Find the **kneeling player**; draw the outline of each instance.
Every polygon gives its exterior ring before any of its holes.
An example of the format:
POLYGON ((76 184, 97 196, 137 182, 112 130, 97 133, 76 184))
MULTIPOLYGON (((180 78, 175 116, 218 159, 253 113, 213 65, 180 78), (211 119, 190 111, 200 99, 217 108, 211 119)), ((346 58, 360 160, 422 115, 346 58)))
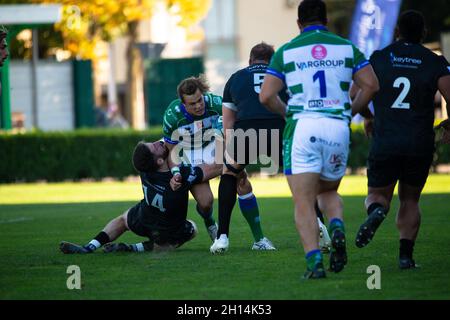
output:
POLYGON ((133 156, 133 165, 140 174, 144 195, 144 199, 118 217, 109 222, 97 236, 87 244, 83 246, 63 241, 60 245, 61 251, 66 254, 79 253, 91 253, 103 245, 107 244, 104 248, 104 252, 125 251, 133 251, 140 252, 161 249, 174 249, 194 238, 197 233, 197 228, 194 222, 186 219, 188 208, 188 195, 190 186, 206 181, 219 174, 215 166, 202 165, 194 167, 190 166, 180 166, 180 173, 183 179, 182 186, 175 191, 172 190, 171 181, 172 175, 167 164, 168 150, 162 141, 150 143, 139 142, 135 149, 133 156), (135 244, 117 243, 110 243, 129 230, 140 236, 150 239, 144 242, 135 244))

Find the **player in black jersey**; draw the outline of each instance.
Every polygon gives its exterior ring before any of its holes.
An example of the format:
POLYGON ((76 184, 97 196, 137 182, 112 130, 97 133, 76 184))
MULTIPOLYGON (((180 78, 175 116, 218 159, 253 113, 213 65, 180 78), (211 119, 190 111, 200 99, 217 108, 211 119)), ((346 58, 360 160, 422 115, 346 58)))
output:
MULTIPOLYGON (((210 249, 211 253, 221 253, 227 250, 229 245, 228 235, 231 213, 236 202, 239 175, 246 175, 244 170, 247 164, 257 163, 258 157, 261 153, 271 157, 271 167, 276 173, 281 159, 281 137, 285 122, 282 117, 267 110, 259 103, 259 94, 268 64, 274 52, 273 47, 265 43, 260 43, 252 48, 250 53, 249 66, 238 71, 231 76, 225 85, 222 103, 223 127, 227 145, 224 157, 225 164, 223 174, 220 181, 218 198, 219 204, 219 228, 216 239, 210 249), (261 144, 260 130, 264 130, 266 135, 264 151, 260 150, 261 144), (272 142, 271 136, 272 130, 278 134, 272 142)), ((259 219, 259 211, 255 197, 252 192, 245 195, 239 195, 239 205, 243 214, 250 226, 255 242, 251 248, 255 250, 275 250, 273 244, 263 234, 259 219)))
MULTIPOLYGON (((413 249, 420 225, 419 197, 427 179, 434 152, 435 133, 433 129, 434 117, 434 97, 438 89, 447 102, 447 111, 450 103, 450 71, 448 63, 444 57, 435 54, 420 44, 425 34, 425 23, 423 15, 419 12, 410 10, 401 15, 397 28, 398 41, 379 51, 375 51, 369 59, 379 80, 380 88, 373 101, 375 120, 365 120, 366 128, 370 128, 373 121, 373 128, 372 135, 371 147, 368 159, 368 195, 365 201, 368 217, 359 230, 356 237, 356 246, 362 248, 372 240, 375 232, 388 213, 396 182, 400 181, 398 189, 400 204, 396 219, 400 237, 399 265, 402 270, 416 267, 413 257, 413 249)), ((447 138, 450 131, 448 119, 442 123, 447 138)))
POLYGON ((167 160, 168 156, 168 150, 163 141, 159 141, 151 143, 139 142, 133 153, 133 165, 140 174, 144 197, 141 201, 107 224, 103 230, 92 240, 87 244, 83 246, 63 241, 60 245, 61 251, 66 254, 79 253, 90 253, 104 245, 104 252, 127 251, 134 251, 138 252, 176 248, 195 237, 197 230, 195 223, 186 219, 188 208, 188 197, 189 189, 192 185, 206 181, 220 174, 216 166, 203 164, 195 167, 183 165, 179 167, 183 182, 181 186, 175 191, 167 160), (129 230, 138 235, 150 239, 144 242, 135 244, 117 243, 110 243, 129 230))

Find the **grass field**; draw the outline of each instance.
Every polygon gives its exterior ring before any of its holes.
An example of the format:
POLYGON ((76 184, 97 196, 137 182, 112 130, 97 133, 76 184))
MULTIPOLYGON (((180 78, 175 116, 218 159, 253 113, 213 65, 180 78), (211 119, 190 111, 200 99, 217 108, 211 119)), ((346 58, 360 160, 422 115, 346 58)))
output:
MULTIPOLYGON (((264 232, 279 249, 274 252, 255 252, 250 250, 252 239, 250 231, 237 207, 234 212, 231 223, 230 244, 229 252, 222 256, 214 256, 209 253, 210 240, 195 211, 194 201, 190 202, 188 216, 199 225, 199 236, 176 251, 167 253, 123 254, 105 254, 99 251, 91 255, 63 255, 58 249, 59 241, 65 240, 84 244, 99 232, 108 221, 118 215, 141 198, 140 184, 136 181, 122 182, 0 185, 0 299, 232 299, 257 299, 286 300, 309 299, 450 299, 450 232, 449 206, 450 202, 450 175, 433 176, 429 178, 421 203, 423 215, 422 226, 416 246, 415 257, 421 269, 402 271, 397 268, 398 237, 395 225, 395 214, 399 202, 394 201, 389 215, 378 232, 373 243, 363 250, 354 246, 355 233, 365 216, 363 202, 366 191, 366 178, 359 176, 345 177, 340 190, 344 198, 349 260, 347 267, 339 274, 327 273, 327 279, 318 281, 300 281, 306 266, 293 221, 293 204, 284 178, 253 179, 254 190, 259 199, 264 232), (68 290, 66 285, 68 265, 77 265, 81 268, 82 290, 68 290), (370 275, 366 272, 368 265, 378 265, 381 270, 381 290, 369 290, 365 284, 370 275)), ((120 238, 127 242, 139 242, 142 238, 129 233, 120 238)), ((213 190, 217 191, 217 180, 212 182, 213 190)), ((217 218, 217 200, 214 213, 217 218)))

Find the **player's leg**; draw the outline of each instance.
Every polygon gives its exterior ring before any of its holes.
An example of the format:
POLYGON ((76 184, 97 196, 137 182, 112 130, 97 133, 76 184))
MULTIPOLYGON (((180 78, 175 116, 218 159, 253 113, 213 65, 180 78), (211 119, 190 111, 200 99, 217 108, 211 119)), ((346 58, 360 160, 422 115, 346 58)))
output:
POLYGON ((129 229, 127 223, 127 219, 130 208, 121 215, 112 220, 105 226, 103 230, 99 233, 89 242, 83 246, 64 241, 60 243, 60 249, 63 253, 67 254, 78 253, 91 253, 102 246, 116 239, 129 229))
POLYGON ((158 234, 158 236, 154 237, 154 244, 153 251, 168 251, 173 250, 181 246, 185 243, 195 238, 198 233, 198 229, 194 221, 190 220, 186 220, 179 225, 169 230, 161 230, 158 234))
POLYGON ((269 239, 264 236, 261 225, 259 209, 256 196, 254 195, 251 183, 246 172, 242 171, 238 178, 237 189, 238 197, 238 201, 241 212, 249 225, 251 229, 254 240, 254 242, 252 246, 252 250, 274 250, 276 249, 269 239))
POLYGON ((304 279, 313 278, 323 278, 326 276, 323 264, 323 258, 321 250, 319 248, 319 229, 318 222, 315 211, 315 204, 319 190, 320 173, 322 168, 321 145, 314 143, 315 139, 310 138, 316 135, 315 128, 317 128, 316 119, 301 119, 297 120, 288 118, 283 135, 283 166, 293 198, 295 207, 294 212, 296 228, 300 235, 305 253, 307 269, 303 277, 304 279))
POLYGON ((328 218, 329 224, 328 230, 331 237, 330 242, 331 242, 330 257, 330 270, 337 272, 342 271, 347 262, 346 245, 344 220, 343 209, 343 201, 337 191, 341 181, 341 179, 334 181, 328 181, 322 180, 320 181, 319 192, 317 199, 320 207, 328 218))
POLYGON ((421 156, 407 157, 405 161, 400 179, 398 192, 399 194, 400 205, 396 219, 396 224, 399 231, 400 240, 399 261, 399 266, 402 270, 417 267, 413 258, 413 252, 416 239, 419 231, 421 220, 421 214, 419 205, 419 201, 421 193, 428 177, 429 169, 432 162, 432 154, 425 156, 421 156))
POLYGON ((399 184, 399 192, 400 206, 396 218, 396 225, 399 232, 400 241, 399 264, 400 268, 405 269, 416 267, 413 257, 414 244, 418 234, 421 220, 421 214, 419 206, 419 200, 423 186, 411 186, 401 182, 399 184))
POLYGON ((213 216, 213 203, 214 199, 209 182, 209 181, 199 184, 193 185, 190 190, 197 203, 196 208, 199 215, 203 218, 204 224, 212 241, 214 241, 217 237, 217 226, 215 220, 213 216))
MULTIPOLYGON (((148 215, 148 208, 145 203, 145 200, 142 201, 128 210, 123 216, 123 222, 126 228, 131 231, 135 234, 139 236, 146 237, 150 239, 149 241, 142 242, 134 244, 129 244, 121 242, 119 243, 109 242, 103 246, 103 250, 105 253, 118 252, 140 252, 149 251, 153 250, 153 241, 151 237, 148 236, 151 234, 151 229, 145 223, 145 219, 142 218, 148 215)), ((106 227, 109 230, 115 229, 113 225, 106 227)), ((111 241, 115 240, 114 237, 111 241)))
POLYGON ((355 243, 357 247, 361 248, 367 245, 373 238, 376 231, 385 218, 389 210, 394 190, 401 168, 401 161, 400 157, 380 155, 369 155, 367 172, 368 180, 368 195, 365 200, 365 206, 368 216, 357 232, 355 243))
POLYGON ((238 169, 228 169, 225 165, 222 176, 221 175, 218 191, 218 201, 219 209, 218 207, 219 225, 217 234, 217 238, 210 248, 211 253, 215 254, 218 253, 222 253, 228 250, 229 244, 229 228, 231 219, 231 215, 236 202, 237 186, 237 176, 239 172, 238 169))
POLYGON ((287 176, 288 183, 292 193, 295 206, 295 224, 301 239, 306 256, 307 270, 303 278, 320 278, 325 277, 322 254, 318 244, 319 240, 319 229, 314 206, 319 188, 319 181, 320 175, 317 173, 302 173, 287 176))
POLYGON ((214 254, 218 253, 222 253, 228 250, 229 244, 229 228, 231 219, 231 215, 236 202, 237 188, 237 177, 244 168, 244 164, 239 164, 236 157, 237 153, 235 147, 235 137, 230 135, 227 141, 227 146, 223 156, 224 163, 222 177, 221 175, 218 191, 218 215, 219 223, 217 238, 210 248, 210 252, 214 254))

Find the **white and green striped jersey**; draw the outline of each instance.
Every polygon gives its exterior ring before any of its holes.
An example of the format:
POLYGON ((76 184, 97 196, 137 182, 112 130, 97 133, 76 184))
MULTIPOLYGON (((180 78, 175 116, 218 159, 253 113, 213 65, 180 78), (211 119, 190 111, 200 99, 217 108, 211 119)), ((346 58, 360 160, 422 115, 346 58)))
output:
POLYGON ((194 116, 188 113, 180 99, 173 100, 166 110, 163 119, 163 129, 164 141, 170 144, 179 144, 184 148, 191 149, 202 148, 209 144, 211 140, 205 132, 210 129, 215 129, 222 113, 222 97, 209 93, 204 93, 205 111, 203 115, 199 116, 194 116))
POLYGON ((303 115, 316 115, 333 117, 351 121, 351 107, 348 92, 354 73, 369 64, 364 56, 351 42, 328 31, 325 26, 317 25, 305 28, 301 34, 278 49, 272 58, 267 73, 277 77, 284 81, 290 93, 290 98, 288 102, 287 116, 296 119, 303 115))

